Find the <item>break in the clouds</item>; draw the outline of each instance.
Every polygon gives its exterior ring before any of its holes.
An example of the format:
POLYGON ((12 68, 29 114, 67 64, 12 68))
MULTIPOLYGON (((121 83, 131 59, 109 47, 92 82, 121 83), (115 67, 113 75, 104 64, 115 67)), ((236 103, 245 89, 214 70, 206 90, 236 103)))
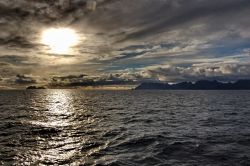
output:
POLYGON ((63 85, 87 85, 92 84, 96 85, 115 84, 149 81, 162 81, 177 82, 186 80, 191 81, 202 79, 214 79, 232 81, 239 79, 249 78, 250 72, 249 66, 250 62, 250 24, 249 20, 250 10, 250 0, 220 0, 216 1, 196 0, 87 0, 0 0, 0 87, 17 86, 30 84, 63 85), (52 28, 67 28, 75 31, 77 42, 71 45, 70 51, 61 48, 60 53, 51 51, 54 44, 50 47, 41 41, 43 32, 52 28))

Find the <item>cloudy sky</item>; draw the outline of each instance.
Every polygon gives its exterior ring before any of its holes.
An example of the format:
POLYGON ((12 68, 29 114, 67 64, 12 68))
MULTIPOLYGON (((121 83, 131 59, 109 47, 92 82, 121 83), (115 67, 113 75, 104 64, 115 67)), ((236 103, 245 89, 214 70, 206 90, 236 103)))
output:
MULTIPOLYGON (((249 78, 250 74, 250 0, 219 0, 215 1, 201 0, 96 0, 97 4, 96 9, 88 10, 86 6, 86 0, 72 0, 70 6, 58 6, 55 0, 0 0, 0 88, 6 88, 33 85, 89 85, 94 83, 99 85, 106 84, 129 84, 134 82, 153 81, 164 81, 169 82, 192 81, 203 79, 216 79, 222 81, 231 81, 249 78), (77 37, 77 43, 70 47, 70 51, 60 52, 53 51, 49 45, 43 41, 44 32, 52 28, 56 29, 65 28, 72 30, 77 37)), ((67 40, 67 35, 60 35, 60 41, 67 40)))

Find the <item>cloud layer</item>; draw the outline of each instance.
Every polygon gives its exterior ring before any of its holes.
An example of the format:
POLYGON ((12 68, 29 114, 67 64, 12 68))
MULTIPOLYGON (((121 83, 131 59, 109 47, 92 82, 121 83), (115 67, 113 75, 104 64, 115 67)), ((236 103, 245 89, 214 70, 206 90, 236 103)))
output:
POLYGON ((250 0, 221 0, 217 1, 197 0, 120 0, 96 0, 97 6, 95 10, 91 11, 86 8, 86 0, 72 0, 69 6, 60 6, 57 1, 39 0, 1 0, 0 6, 0 86, 17 86, 21 84, 43 84, 82 85, 90 83, 101 84, 114 84, 149 81, 164 81, 175 82, 188 80, 195 81, 201 79, 214 79, 231 81, 244 78, 249 78, 250 72, 249 66, 250 60, 250 25, 248 16, 250 15, 250 0), (48 53, 48 48, 41 41, 41 35, 44 30, 53 27, 67 27, 75 30, 80 39, 79 44, 73 48, 73 53, 62 55, 48 53))

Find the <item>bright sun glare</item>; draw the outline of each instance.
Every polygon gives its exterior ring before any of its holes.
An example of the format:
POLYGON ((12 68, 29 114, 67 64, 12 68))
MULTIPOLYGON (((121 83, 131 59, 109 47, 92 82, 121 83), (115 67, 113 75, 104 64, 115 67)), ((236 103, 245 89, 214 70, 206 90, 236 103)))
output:
POLYGON ((49 46, 50 49, 52 53, 59 54, 65 54, 69 53, 71 47, 75 46, 78 42, 78 37, 76 33, 73 29, 67 28, 51 28, 44 31, 43 30, 42 37, 42 43, 48 46, 49 46))

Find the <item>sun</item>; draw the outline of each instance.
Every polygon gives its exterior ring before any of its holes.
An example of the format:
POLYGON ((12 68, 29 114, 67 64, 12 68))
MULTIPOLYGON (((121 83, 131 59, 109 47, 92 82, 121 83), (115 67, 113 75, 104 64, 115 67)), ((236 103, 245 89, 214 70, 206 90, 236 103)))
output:
POLYGON ((72 29, 68 28, 50 28, 45 30, 44 30, 42 34, 41 41, 44 45, 46 45, 50 48, 50 52, 56 54, 65 54, 69 53, 71 48, 76 45, 77 45, 78 41, 78 36, 76 32, 72 29))

